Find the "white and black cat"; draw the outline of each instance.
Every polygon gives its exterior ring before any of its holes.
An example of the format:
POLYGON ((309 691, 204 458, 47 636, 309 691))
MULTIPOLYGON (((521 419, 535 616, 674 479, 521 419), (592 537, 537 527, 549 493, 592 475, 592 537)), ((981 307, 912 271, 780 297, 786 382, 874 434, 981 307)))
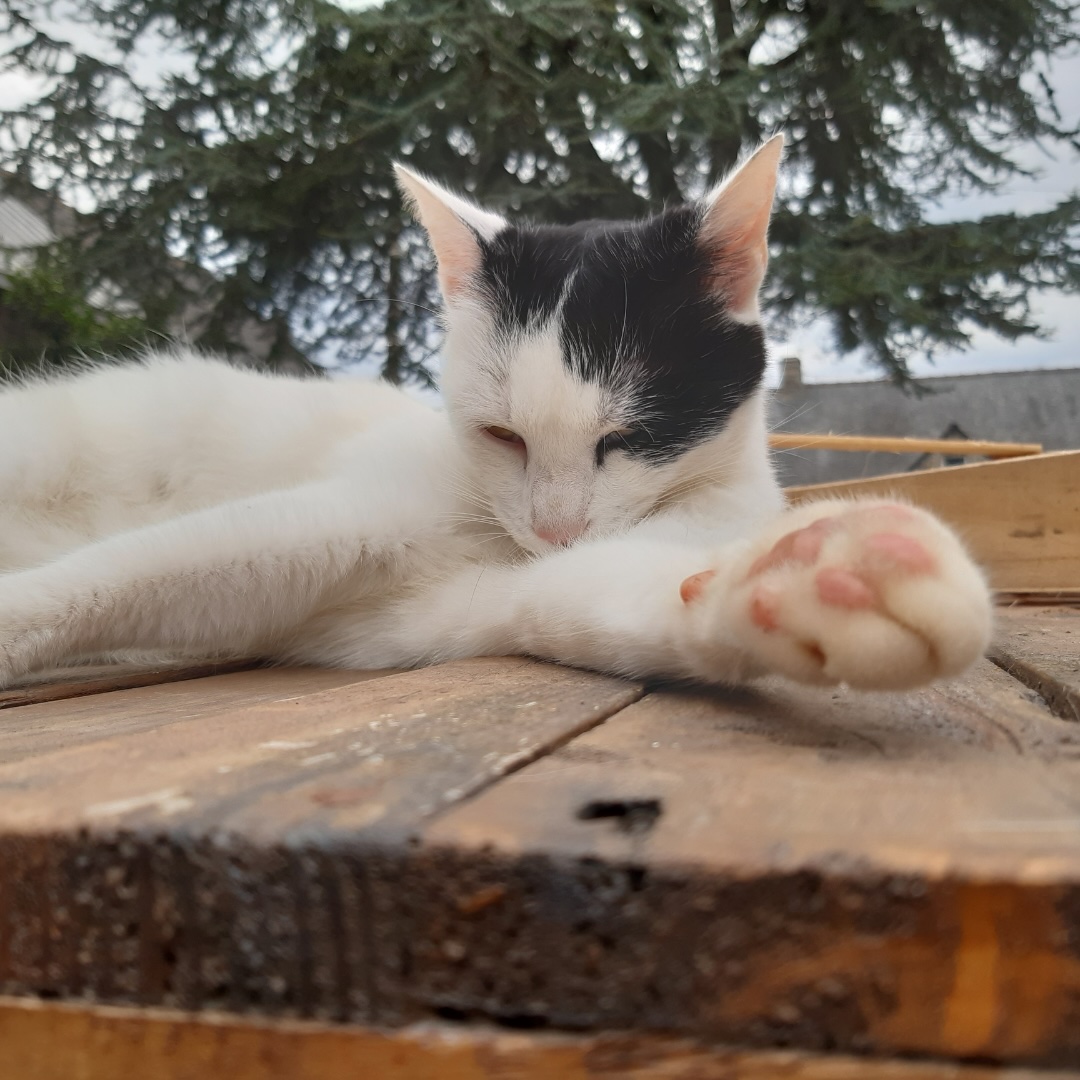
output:
POLYGON ((828 502, 786 510, 767 455, 763 377, 767 359, 756 297, 767 264, 766 236, 783 140, 769 141, 704 201, 637 222, 591 222, 560 228, 508 222, 401 168, 399 179, 430 235, 446 305, 445 413, 425 407, 388 386, 357 381, 296 380, 241 370, 181 352, 5 390, 0 396, 0 686, 63 664, 139 653, 160 658, 259 657, 279 662, 362 667, 407 666, 476 655, 526 653, 610 672, 730 683, 774 671, 805 682, 877 688, 912 686, 960 671, 982 654, 992 613, 984 580, 950 530, 921 510, 883 502, 828 502))

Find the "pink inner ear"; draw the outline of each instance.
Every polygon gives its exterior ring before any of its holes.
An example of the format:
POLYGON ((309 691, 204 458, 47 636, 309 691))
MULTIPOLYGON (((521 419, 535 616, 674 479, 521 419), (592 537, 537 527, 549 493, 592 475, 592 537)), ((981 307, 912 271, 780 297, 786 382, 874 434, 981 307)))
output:
POLYGON ((437 258, 439 282, 445 298, 453 299, 466 288, 471 278, 480 267, 481 253, 476 237, 468 226, 449 209, 433 199, 428 199, 426 205, 422 204, 424 223, 437 258))
POLYGON ((701 236, 710 264, 709 286, 716 293, 722 296, 733 311, 743 310, 754 302, 763 279, 768 262, 767 231, 772 202, 767 202, 751 217, 725 221, 724 207, 714 206, 706 217, 701 236))
POLYGON ((478 252, 462 251, 453 247, 448 254, 438 259, 438 277, 444 297, 453 298, 465 289, 474 273, 479 269, 480 258, 478 252))
POLYGON ((767 246, 763 243, 753 245, 745 243, 732 242, 713 246, 709 251, 711 264, 708 287, 715 293, 723 297, 730 310, 740 312, 750 307, 756 298, 766 270, 768 259, 767 246))
POLYGON ((703 219, 699 240, 709 258, 709 287, 724 299, 730 310, 736 313, 752 308, 768 262, 767 235, 776 183, 782 139, 775 139, 767 143, 734 174, 715 196, 703 219))
POLYGON ((426 230, 437 261, 440 285, 445 299, 453 299, 467 288, 473 275, 479 270, 482 258, 481 248, 476 234, 465 219, 468 215, 481 219, 480 229, 485 224, 490 230, 501 224, 500 219, 439 188, 433 183, 399 168, 399 180, 426 230))

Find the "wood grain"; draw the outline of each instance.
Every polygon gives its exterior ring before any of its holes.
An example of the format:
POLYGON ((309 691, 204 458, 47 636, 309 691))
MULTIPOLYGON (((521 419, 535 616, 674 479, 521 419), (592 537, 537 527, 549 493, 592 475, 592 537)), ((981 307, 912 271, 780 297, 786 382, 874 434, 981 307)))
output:
POLYGON ((650 1027, 748 1043, 1080 1065, 1080 732, 1035 705, 1016 682, 987 662, 967 681, 911 695, 856 695, 772 686, 741 694, 655 694, 428 826, 412 866, 378 886, 407 899, 397 914, 413 994, 429 1006, 471 1015, 532 1017, 560 1025, 650 1027), (499 900, 474 911, 460 899, 495 890, 499 900))
POLYGON ((1026 608, 1004 609, 999 612, 997 630, 991 656, 1003 669, 1039 694, 1051 710, 1064 719, 1080 722, 1080 609, 1062 607, 1037 609, 1026 608))
POLYGON ((640 696, 641 689, 622 681, 518 658, 466 661, 285 698, 280 697, 212 711, 202 701, 192 715, 98 736, 89 744, 45 749, 0 768, 0 990, 270 1012, 292 1011, 336 1018, 394 1014, 394 1003, 381 1007, 371 994, 377 942, 368 878, 383 845, 396 857, 407 855, 409 838, 425 819, 590 727, 640 696))
POLYGON ((104 689, 76 698, 55 698, 7 711, 0 720, 0 763, 9 764, 24 758, 141 731, 157 731, 176 722, 225 713, 235 709, 275 701, 290 702, 311 694, 394 674, 390 671, 363 672, 328 669, 295 669, 275 668, 250 670, 137 687, 104 689))
MULTIPOLYGON (((41 751, 0 765, 0 830, 34 832, 131 827, 222 829, 251 840, 290 841, 296 831, 399 832, 444 804, 451 803, 594 724, 640 695, 640 689, 620 680, 519 658, 469 660, 367 681, 357 681, 295 696, 282 694, 280 686, 264 700, 230 700, 226 693, 221 708, 208 707, 203 697, 192 714, 172 717, 168 724, 118 725, 118 732, 90 743, 53 749, 43 739, 41 751)), ((299 676, 304 687, 321 676, 306 672, 299 676)), ((331 683, 350 679, 332 672, 331 683)), ((141 704, 133 715, 146 719, 141 704)))
POLYGON ((1075 590, 1080 587, 1080 451, 1067 451, 1033 457, 867 479, 790 488, 787 493, 792 502, 799 503, 827 497, 901 497, 935 512, 959 531, 980 563, 987 569, 993 587, 1008 592, 1047 589, 1075 590))
POLYGON ((467 1027, 430 1024, 393 1032, 292 1021, 262 1022, 223 1014, 194 1016, 174 1011, 62 1005, 0 998, 0 1080, 117 1080, 149 1076, 156 1080, 355 1080, 359 1076, 382 1080, 1077 1080, 1080 1073, 986 1068, 941 1062, 891 1061, 785 1052, 757 1052, 700 1044, 661 1036, 522 1034, 474 1025, 467 1027))
MULTIPOLYGON (((514 657, 471 661, 362 681, 361 673, 251 672, 186 683, 8 710, 8 743, 21 757, 0 762, 0 993, 401 1026, 434 1017, 525 1027, 660 1032, 741 1045, 716 1076, 769 1076, 754 1048, 981 1060, 1080 1069, 1080 727, 1047 711, 1040 696, 988 661, 963 681, 911 695, 857 695, 767 683, 753 690, 714 692, 640 686, 514 657), (83 744, 65 739, 64 712, 94 730, 83 744)), ((227 1075, 213 1053, 271 1054, 271 1036, 193 1042, 194 1076, 227 1075)), ((474 1057, 446 1058, 445 1068, 525 1068, 545 1059, 573 1076, 579 1057, 502 1059, 489 1047, 474 1057)), ((658 1076, 708 1076, 716 1057, 644 1059, 658 1076)), ((602 1076, 603 1053, 593 1046, 580 1061, 602 1076)), ((161 1046, 188 1037, 171 1030, 161 1046)), ((90 1027, 71 1041, 98 1039, 90 1027)))
POLYGON ((171 683, 204 678, 211 675, 250 668, 253 664, 239 663, 201 665, 186 667, 169 667, 151 670, 136 668, 119 670, 71 668, 62 673, 53 673, 47 681, 38 681, 22 686, 0 691, 0 709, 8 709, 38 703, 79 697, 150 685, 171 683))
POLYGON ((768 436, 771 449, 784 450, 812 449, 905 454, 941 454, 953 456, 980 456, 995 459, 1013 458, 1040 454, 1043 448, 1041 444, 951 439, 936 439, 909 437, 884 437, 811 433, 785 433, 773 432, 768 436))

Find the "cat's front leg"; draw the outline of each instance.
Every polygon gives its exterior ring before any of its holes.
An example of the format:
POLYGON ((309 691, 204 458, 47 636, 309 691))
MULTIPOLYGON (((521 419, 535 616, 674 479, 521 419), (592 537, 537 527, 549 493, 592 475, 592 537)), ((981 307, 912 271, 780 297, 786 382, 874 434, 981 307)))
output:
POLYGON ((399 498, 396 516, 379 513, 374 499, 360 498, 347 481, 326 481, 238 500, 105 538, 33 569, 0 575, 0 688, 33 671, 47 669, 86 656, 134 648, 161 651, 184 657, 269 655, 330 595, 381 589, 394 575, 393 563, 402 549, 398 533, 414 534, 428 511, 399 498))
POLYGON ((962 672, 982 654, 989 641, 992 618, 991 600, 984 578, 952 532, 929 513, 904 504, 869 500, 812 503, 787 512, 763 532, 736 558, 687 578, 680 587, 688 616, 694 623, 696 641, 737 637, 756 666, 808 683, 845 684, 866 689, 903 689, 962 672))
POLYGON ((992 625, 989 593, 981 575, 954 535, 931 515, 907 506, 881 502, 829 502, 783 512, 749 539, 714 546, 689 534, 682 542, 649 534, 652 524, 623 537, 586 544, 519 566, 475 567, 413 593, 366 617, 342 616, 304 658, 324 663, 397 665, 483 654, 526 653, 571 664, 637 677, 668 676, 731 685, 769 672, 816 684, 845 683, 865 688, 908 688, 960 672, 982 655, 992 625))

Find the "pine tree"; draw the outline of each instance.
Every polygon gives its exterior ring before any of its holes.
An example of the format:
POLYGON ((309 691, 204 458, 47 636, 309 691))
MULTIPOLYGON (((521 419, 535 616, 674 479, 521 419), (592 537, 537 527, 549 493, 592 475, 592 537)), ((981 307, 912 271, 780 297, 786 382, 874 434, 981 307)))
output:
POLYGON ((70 256, 138 302, 150 326, 163 326, 191 286, 182 259, 211 268, 221 282, 201 342, 214 346, 241 312, 286 322, 299 347, 328 364, 375 359, 390 379, 426 379, 438 340, 437 291, 423 238, 400 204, 388 167, 395 157, 507 210, 550 220, 633 216, 701 193, 766 133, 782 127, 789 136, 788 178, 775 222, 770 311, 780 320, 827 314, 843 351, 861 347, 886 371, 903 380, 910 358, 966 343, 974 326, 1012 338, 1038 332, 1028 301, 1038 287, 1080 285, 1077 197, 1040 213, 943 224, 927 220, 936 200, 949 193, 990 191, 1022 172, 1009 156, 1022 141, 1067 145, 1076 137, 1063 124, 1041 71, 1047 59, 1077 42, 1073 5, 1065 0, 880 0, 688 0, 389 0, 383 6, 348 12, 322 0, 100 0, 78 7, 112 45, 105 59, 46 32, 30 0, 0 0, 0 26, 11 44, 5 62, 49 77, 42 98, 5 114, 0 163, 57 189, 90 193, 98 209, 70 256), (135 78, 133 60, 154 47, 178 56, 174 74, 155 80, 135 78))

